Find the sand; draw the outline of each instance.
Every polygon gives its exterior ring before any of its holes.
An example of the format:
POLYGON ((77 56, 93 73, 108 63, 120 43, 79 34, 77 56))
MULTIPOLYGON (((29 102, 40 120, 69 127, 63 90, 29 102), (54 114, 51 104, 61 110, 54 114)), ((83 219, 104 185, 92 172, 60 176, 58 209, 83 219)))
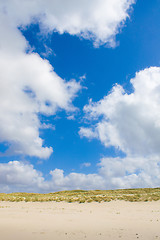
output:
POLYGON ((110 240, 123 239, 127 240, 138 239, 150 240, 155 239, 160 239, 160 201, 154 202, 137 202, 113 201, 112 202, 102 203, 85 203, 81 204, 77 203, 68 203, 62 202, 58 203, 54 202, 47 202, 43 203, 37 202, 32 203, 30 202, 0 202, 0 240, 6 240, 68 240, 66 239, 75 240, 81 239, 92 240, 110 240))

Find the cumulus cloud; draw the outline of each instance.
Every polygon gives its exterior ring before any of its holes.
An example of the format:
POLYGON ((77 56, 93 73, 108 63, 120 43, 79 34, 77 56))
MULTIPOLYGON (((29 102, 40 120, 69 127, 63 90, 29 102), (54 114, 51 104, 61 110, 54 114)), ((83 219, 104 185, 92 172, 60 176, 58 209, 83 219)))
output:
MULTIPOLYGON (((0 141, 8 144, 8 148, 4 155, 22 154, 32 156, 36 156, 40 158, 48 158, 52 152, 52 147, 43 147, 43 141, 39 134, 39 130, 40 128, 44 129, 44 124, 39 121, 38 114, 51 115, 55 115, 58 109, 62 109, 68 112, 72 112, 76 109, 72 104, 72 102, 81 87, 79 83, 74 80, 71 80, 67 82, 62 79, 55 73, 53 68, 47 60, 43 60, 38 54, 32 53, 26 54, 26 50, 29 46, 26 40, 18 29, 19 24, 29 23, 30 18, 24 17, 29 15, 29 8, 27 13, 23 15, 20 9, 15 7, 17 2, 21 3, 21 1, 0 1, 0 30, 1 34, 0 45, 0 123, 0 133, 1 131, 0 141)), ((23 2, 25 6, 26 1, 23 2)))
POLYGON ((79 35, 85 38, 94 40, 95 44, 101 44, 108 43, 112 46, 115 45, 114 39, 119 30, 124 24, 127 17, 129 17, 128 12, 131 8, 132 4, 134 4, 135 0, 81 0, 67 0, 69 1, 61 0, 56 0, 52 1, 48 0, 45 1, 41 0, 31 0, 27 1, 23 0, 19 1, 15 0, 6 0, 5 2, 1 0, 1 5, 3 10, 8 16, 11 21, 16 23, 16 25, 26 25, 30 23, 33 19, 41 22, 43 29, 44 27, 47 31, 51 31, 55 30, 62 34, 62 33, 67 32, 73 35, 79 35))
POLYGON ((122 158, 118 157, 116 158, 102 158, 98 165, 98 169, 97 173, 91 174, 87 174, 77 173, 73 172, 65 176, 64 171, 60 169, 56 169, 50 172, 52 178, 50 182, 48 182, 50 191, 54 191, 76 189, 83 189, 87 190, 92 189, 116 189, 146 187, 158 187, 160 179, 160 162, 159 158, 155 158, 147 157, 149 158, 135 157, 128 157, 122 158))
POLYGON ((121 157, 113 158, 102 158, 99 164, 100 168, 99 169, 99 174, 104 180, 106 189, 129 188, 134 188, 155 187, 159 187, 160 175, 160 159, 158 156, 152 157, 145 157, 139 156, 141 157, 131 157, 119 158, 121 157))
POLYGON ((41 172, 34 169, 32 165, 16 161, 11 161, 8 163, 0 163, 0 184, 1 188, 0 192, 3 192, 4 189, 6 193, 7 192, 17 191, 36 192, 49 192, 62 190, 77 189, 91 189, 98 188, 103 181, 102 177, 96 174, 91 174, 87 175, 80 173, 71 173, 64 177, 64 171, 60 169, 56 169, 50 172, 51 180, 45 180, 41 172))
POLYGON ((21 191, 29 191, 33 192, 41 189, 44 184, 44 178, 43 178, 41 173, 35 170, 32 165, 28 164, 26 164, 16 161, 11 161, 7 163, 1 163, 0 166, 0 181, 1 191, 2 193, 4 189, 6 191, 4 192, 21 191))
POLYGON ((111 189, 126 188, 149 187, 159 187, 160 175, 160 163, 159 158, 145 158, 139 157, 135 158, 130 157, 122 158, 116 157, 118 158, 105 158, 101 159, 98 165, 98 173, 92 174, 86 174, 73 172, 67 175, 66 176, 62 169, 55 169, 50 172, 50 179, 48 180, 45 179, 41 172, 37 171, 31 164, 24 163, 16 161, 11 161, 8 163, 0 163, 0 192, 18 192, 22 191, 29 192, 39 192, 44 193, 58 191, 63 190, 82 189, 86 190, 95 189, 111 189))
POLYGON ((77 173, 73 172, 65 176, 64 173, 65 172, 61 169, 56 169, 50 172, 50 173, 52 177, 51 181, 49 182, 50 186, 50 189, 55 189, 55 191, 60 190, 82 189, 87 189, 85 190, 101 188, 105 187, 103 178, 100 175, 96 174, 89 174, 77 173))
POLYGON ((0 63, 0 76, 1 80, 0 97, 0 129, 1 133, 0 140, 2 142, 9 142, 10 146, 6 153, 7 154, 24 154, 44 158, 49 157, 52 151, 52 148, 43 147, 43 141, 39 136, 39 128, 44 128, 44 124, 42 125, 38 118, 39 113, 47 115, 54 115, 58 109, 63 109, 67 111, 74 111, 75 109, 72 105, 72 101, 76 93, 80 88, 80 84, 73 80, 66 82, 62 79, 54 72, 52 67, 46 60, 42 60, 37 54, 28 54, 28 55, 21 53, 15 57, 4 53, 5 54, 1 54, 0 63))
POLYGON ((82 127, 81 126, 79 133, 80 137, 84 137, 84 136, 88 138, 88 139, 92 139, 98 137, 96 132, 94 131, 91 130, 93 129, 82 127))
POLYGON ((83 108, 87 116, 86 117, 95 122, 92 128, 83 128, 80 130, 80 134, 90 138, 95 137, 97 138, 107 147, 113 146, 119 149, 128 155, 135 156, 145 156, 160 155, 160 150, 159 146, 160 138, 160 68, 156 67, 151 67, 137 73, 136 74, 135 78, 131 79, 131 83, 133 88, 133 93, 127 94, 121 85, 115 85, 110 93, 97 103, 91 102, 83 108))
POLYGON ((86 116, 84 116, 90 120, 91 127, 82 127, 79 133, 81 137, 94 138, 98 139, 107 147, 113 147, 125 153, 126 157, 124 158, 105 158, 101 160, 100 169, 101 174, 110 181, 110 187, 117 187, 158 186, 159 177, 160 151, 159 143, 160 143, 160 67, 151 67, 138 72, 130 82, 132 86, 132 92, 127 94, 121 85, 115 85, 110 93, 101 100, 95 103, 91 101, 84 108, 86 116))
POLYGON ((61 34, 65 32, 74 35, 79 35, 85 38, 93 39, 95 44, 106 43, 114 46, 114 38, 128 16, 128 11, 135 0, 103 0, 75 1, 71 0, 67 1, 63 0, 58 1, 42 0, 5 0, 7 1, 0 0, 0 30, 1 34, 0 43, 0 128, 1 135, 0 142, 4 142, 8 144, 9 148, 5 154, 9 155, 18 154, 23 154, 31 156, 36 156, 42 158, 48 158, 52 152, 52 147, 44 147, 43 140, 40 136, 39 129, 44 127, 38 118, 38 114, 53 115, 60 109, 70 112, 76 110, 71 103, 82 86, 74 80, 67 82, 62 79, 55 73, 53 68, 47 60, 44 60, 37 54, 32 53, 28 43, 18 28, 24 28, 32 23, 38 22, 43 30, 42 32, 57 31, 61 34), (30 53, 25 53, 28 48, 30 53))

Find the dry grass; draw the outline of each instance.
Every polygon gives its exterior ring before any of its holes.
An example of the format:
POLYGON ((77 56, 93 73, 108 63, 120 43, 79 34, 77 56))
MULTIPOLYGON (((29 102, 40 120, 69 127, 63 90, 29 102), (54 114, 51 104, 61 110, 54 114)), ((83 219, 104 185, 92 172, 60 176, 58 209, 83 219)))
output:
POLYGON ((17 202, 21 201, 30 202, 38 202, 57 201, 55 202, 65 201, 70 203, 75 202, 83 203, 86 202, 90 203, 91 202, 108 202, 114 200, 123 200, 132 202, 149 201, 155 201, 160 200, 160 188, 143 188, 139 189, 135 189, 115 190, 94 190, 90 191, 80 190, 64 191, 52 193, 45 194, 31 193, 9 193, 11 194, 0 193, 0 201, 4 201, 17 202))

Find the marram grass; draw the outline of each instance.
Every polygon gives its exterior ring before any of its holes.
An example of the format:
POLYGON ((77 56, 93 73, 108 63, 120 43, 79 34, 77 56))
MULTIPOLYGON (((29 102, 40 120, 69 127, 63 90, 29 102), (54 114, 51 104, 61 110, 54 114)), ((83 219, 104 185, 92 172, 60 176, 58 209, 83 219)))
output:
POLYGON ((156 201, 160 200, 160 188, 141 188, 137 189, 133 189, 105 190, 92 190, 88 191, 82 190, 62 191, 58 192, 44 194, 34 193, 26 193, 20 192, 7 194, 3 193, 0 193, 0 201, 21 202, 19 201, 32 202, 43 202, 54 201, 59 202, 63 201, 71 203, 74 202, 84 203, 86 202, 90 203, 91 202, 108 202, 114 200, 123 200, 133 202, 156 201))

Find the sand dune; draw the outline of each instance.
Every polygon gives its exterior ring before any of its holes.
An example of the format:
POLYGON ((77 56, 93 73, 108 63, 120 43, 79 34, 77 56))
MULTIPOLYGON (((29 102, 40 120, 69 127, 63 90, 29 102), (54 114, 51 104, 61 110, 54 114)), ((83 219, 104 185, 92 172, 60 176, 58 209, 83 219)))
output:
POLYGON ((137 202, 111 201, 113 202, 99 203, 85 203, 81 204, 77 203, 68 203, 62 202, 58 203, 54 202, 46 202, 42 203, 38 202, 13 202, 15 203, 7 202, 0 202, 0 239, 3 240, 49 240, 68 240, 66 239, 75 240, 81 239, 96 240, 107 240, 126 239, 124 240, 141 239, 147 240, 156 239, 160 239, 160 201, 154 202, 137 202))

